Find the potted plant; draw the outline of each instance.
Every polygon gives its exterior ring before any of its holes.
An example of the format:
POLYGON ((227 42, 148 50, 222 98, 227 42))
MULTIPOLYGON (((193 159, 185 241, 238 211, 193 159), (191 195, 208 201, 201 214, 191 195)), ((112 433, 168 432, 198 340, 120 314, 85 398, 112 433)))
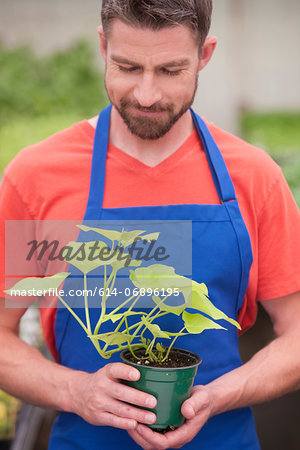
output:
POLYGON ((156 423, 150 426, 156 430, 169 428, 173 429, 183 424, 184 419, 180 411, 182 403, 190 396, 194 377, 201 359, 197 354, 184 350, 175 348, 176 339, 187 334, 198 334, 209 329, 224 329, 216 320, 226 320, 238 328, 239 324, 213 305, 208 296, 208 289, 204 283, 199 283, 176 273, 174 267, 162 264, 152 264, 141 268, 142 259, 134 259, 130 250, 138 239, 152 244, 159 238, 159 233, 146 234, 141 230, 125 231, 108 230, 78 225, 82 233, 94 232, 109 241, 109 246, 105 241, 70 242, 61 253, 63 259, 83 275, 83 284, 84 288, 83 305, 86 320, 82 320, 58 290, 59 286, 72 274, 64 272, 42 278, 30 277, 21 280, 12 288, 6 291, 10 295, 26 295, 34 291, 38 294, 56 293, 57 297, 83 329, 101 357, 107 359, 119 352, 124 362, 138 368, 142 377, 136 382, 130 382, 131 386, 152 394, 157 398, 157 405, 154 411, 157 417, 156 423), (99 306, 96 326, 91 326, 88 292, 89 274, 102 267, 102 284, 97 291, 99 295, 99 306), (110 305, 121 294, 115 285, 119 271, 127 270, 127 278, 130 284, 122 293, 124 298, 116 304, 110 305), (161 329, 160 320, 170 315, 177 316, 181 324, 178 330, 161 329), (140 301, 147 299, 147 308, 139 308, 140 301), (110 325, 110 331, 103 332, 103 324, 110 325))

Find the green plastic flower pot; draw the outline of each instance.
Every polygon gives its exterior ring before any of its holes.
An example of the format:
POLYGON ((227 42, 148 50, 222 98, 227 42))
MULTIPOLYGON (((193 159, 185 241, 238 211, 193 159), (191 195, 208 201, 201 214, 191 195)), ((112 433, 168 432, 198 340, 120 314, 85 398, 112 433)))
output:
POLYGON ((152 425, 148 425, 153 429, 164 429, 168 427, 175 428, 179 427, 185 422, 185 418, 181 413, 181 407, 184 401, 190 397, 192 389, 194 378, 196 374, 198 366, 201 362, 200 358, 197 354, 181 349, 171 349, 183 356, 187 356, 191 362, 187 367, 171 368, 165 368, 146 366, 128 360, 127 357, 131 355, 129 350, 126 350, 121 353, 121 357, 124 363, 136 367, 139 371, 141 375, 138 381, 131 382, 126 382, 129 386, 150 394, 156 397, 157 401, 157 406, 149 410, 155 413, 157 417, 156 422, 152 425))

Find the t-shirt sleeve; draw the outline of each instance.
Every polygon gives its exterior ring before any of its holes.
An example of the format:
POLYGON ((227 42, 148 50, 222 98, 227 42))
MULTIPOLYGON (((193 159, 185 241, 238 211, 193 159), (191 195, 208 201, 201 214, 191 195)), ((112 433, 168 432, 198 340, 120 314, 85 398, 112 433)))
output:
MULTIPOLYGON (((17 280, 13 275, 20 276, 24 274, 19 273, 17 261, 18 259, 18 240, 19 236, 14 237, 12 229, 8 230, 8 227, 12 227, 18 223, 18 221, 25 221, 29 226, 22 227, 28 231, 31 226, 33 218, 29 211, 27 206, 22 199, 21 193, 19 193, 16 187, 12 184, 7 176, 4 176, 0 188, 0 297, 5 298, 6 296, 4 290, 8 288, 10 284, 14 284, 17 280), (10 238, 10 247, 8 241, 10 238), (11 251, 7 248, 11 247, 11 251), (11 269, 7 269, 9 265, 11 269), (7 221, 14 221, 12 222, 5 222, 7 221)), ((36 266, 33 270, 34 271, 36 271, 36 266)))
POLYGON ((300 290, 300 212, 286 181, 281 171, 259 215, 258 220, 258 283, 257 300, 262 301, 277 298, 294 293, 300 290))

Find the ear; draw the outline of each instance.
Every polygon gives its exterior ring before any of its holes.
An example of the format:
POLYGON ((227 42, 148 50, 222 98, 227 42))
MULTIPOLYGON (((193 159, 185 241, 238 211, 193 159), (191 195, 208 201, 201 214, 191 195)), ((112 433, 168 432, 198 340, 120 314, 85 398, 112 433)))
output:
POLYGON ((107 49, 106 40, 104 34, 102 25, 101 27, 100 25, 97 29, 99 35, 100 41, 100 50, 103 58, 106 63, 107 57, 107 49))
POLYGON ((200 71, 207 65, 211 58, 213 54, 217 44, 217 38, 214 36, 209 36, 205 41, 203 45, 202 50, 201 56, 198 68, 199 72, 200 71))

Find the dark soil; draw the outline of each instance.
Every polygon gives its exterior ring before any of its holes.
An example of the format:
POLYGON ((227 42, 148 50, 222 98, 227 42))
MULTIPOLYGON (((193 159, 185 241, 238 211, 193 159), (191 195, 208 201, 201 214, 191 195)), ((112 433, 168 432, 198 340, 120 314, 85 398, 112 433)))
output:
POLYGON ((161 434, 165 434, 170 431, 174 431, 175 429, 176 428, 172 425, 167 426, 169 427, 163 428, 153 429, 153 431, 154 431, 161 434))
MULTIPOLYGON (((151 367, 166 368, 174 368, 194 366, 195 365, 202 361, 198 356, 188 351, 174 348, 175 349, 171 349, 169 357, 166 361, 162 362, 150 361, 145 353, 145 349, 140 349, 135 351, 135 355, 139 358, 141 358, 138 362, 128 350, 124 356, 129 361, 127 362, 135 363, 139 365, 151 367)), ((152 352, 155 353, 155 351, 152 352)))

